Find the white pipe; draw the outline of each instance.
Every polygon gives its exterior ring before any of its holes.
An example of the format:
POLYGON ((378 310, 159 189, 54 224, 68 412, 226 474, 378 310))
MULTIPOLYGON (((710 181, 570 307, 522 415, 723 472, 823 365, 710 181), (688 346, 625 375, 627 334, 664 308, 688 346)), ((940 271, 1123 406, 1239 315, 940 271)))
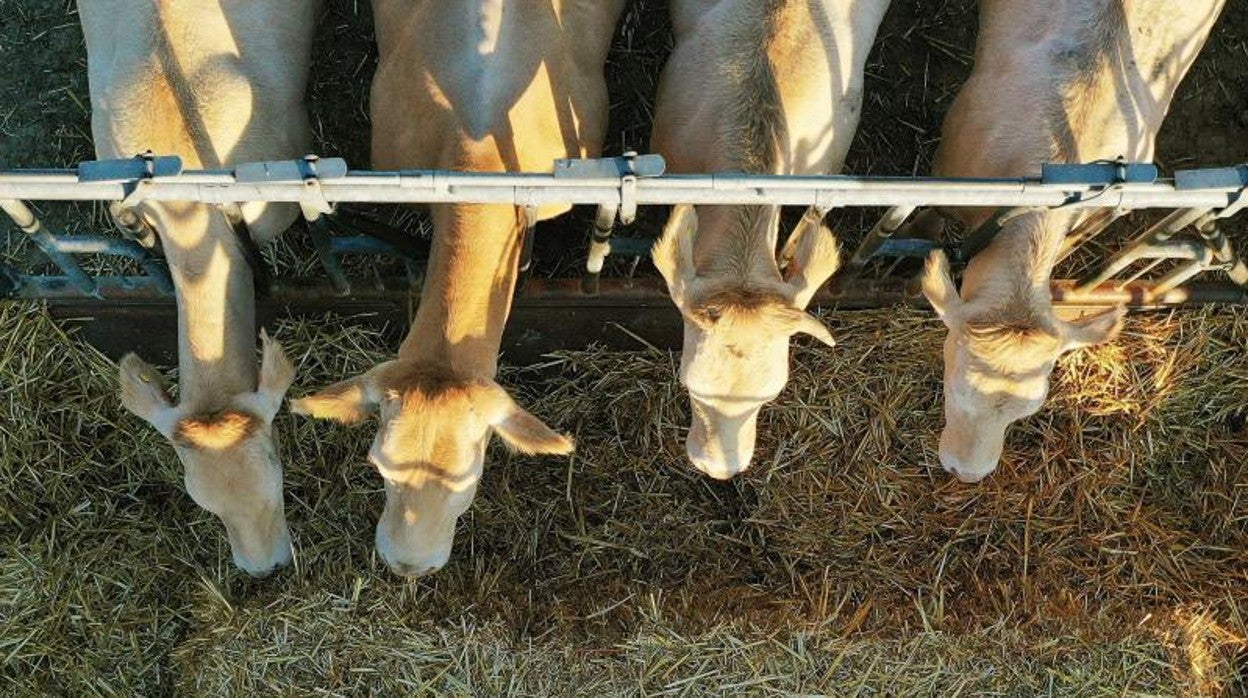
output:
MULTIPOLYGON (((388 172, 352 172, 342 177, 320 180, 317 187, 302 181, 237 182, 230 171, 190 171, 174 176, 142 180, 79 182, 74 170, 50 171, 0 171, 0 199, 39 200, 122 200, 191 201, 216 204, 255 201, 318 203, 324 202, 455 203, 487 203, 532 206, 555 203, 621 205, 623 188, 620 179, 557 177, 551 174, 507 174, 430 171, 388 172)), ((1125 184, 1103 192, 1097 186, 1041 183, 1038 179, 974 180, 825 176, 714 175, 677 175, 637 179, 635 193, 637 205, 696 204, 757 204, 829 207, 860 206, 914 206, 1051 207, 1066 204, 1071 208, 1223 208, 1247 193, 1234 186, 1179 190, 1169 183, 1125 184)))

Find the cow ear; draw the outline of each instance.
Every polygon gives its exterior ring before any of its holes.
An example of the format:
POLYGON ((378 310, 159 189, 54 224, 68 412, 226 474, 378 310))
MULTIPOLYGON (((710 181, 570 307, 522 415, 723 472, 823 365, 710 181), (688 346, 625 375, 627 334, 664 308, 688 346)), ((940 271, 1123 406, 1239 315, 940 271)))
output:
POLYGON ((808 211, 786 243, 779 260, 784 279, 793 289, 794 304, 797 308, 806 309, 815 294, 840 266, 840 254, 838 245, 832 232, 822 224, 818 216, 808 211))
POLYGON ((654 244, 651 254, 653 262, 667 283, 670 296, 678 307, 684 308, 688 299, 688 291, 696 276, 693 260, 693 241, 697 230, 698 220, 695 208, 691 205, 675 205, 662 235, 654 244))
POLYGON ((836 347, 836 342, 828 327, 816 316, 806 311, 791 307, 781 308, 783 326, 787 328, 790 335, 805 334, 813 337, 829 347, 836 347))
POLYGON ((476 407, 494 430, 511 449, 526 454, 552 454, 559 455, 571 453, 575 448, 571 438, 553 430, 538 418, 518 405, 502 387, 492 381, 481 383, 480 389, 474 397, 476 407))
POLYGON ((942 250, 933 250, 927 258, 922 281, 922 291, 929 302, 948 327, 952 328, 957 323, 957 314, 962 302, 950 272, 947 256, 942 250))
POLYGON ((524 454, 542 454, 563 455, 573 452, 574 444, 571 438, 552 429, 535 416, 513 403, 514 408, 504 418, 493 426, 498 435, 513 449, 524 454))
POLYGON ((1120 305, 1097 314, 1064 323, 1064 335, 1063 352, 1090 346, 1110 341, 1119 334, 1124 324, 1126 311, 1125 306, 1120 305))
POLYGON ((262 346, 262 356, 257 390, 240 398, 239 403, 258 416, 266 422, 271 422, 280 408, 282 401, 294 378, 295 370, 279 342, 271 338, 263 329, 260 335, 262 346))
POLYGON ((178 418, 178 411, 172 404, 168 395, 163 377, 151 366, 142 360, 132 352, 121 359, 119 366, 122 404, 126 409, 150 424, 167 438, 172 438, 178 418))
POLYGON ((331 419, 344 424, 352 424, 360 421, 377 411, 380 400, 380 391, 376 378, 377 368, 359 376, 333 384, 311 395, 289 401, 292 413, 322 419, 331 419))

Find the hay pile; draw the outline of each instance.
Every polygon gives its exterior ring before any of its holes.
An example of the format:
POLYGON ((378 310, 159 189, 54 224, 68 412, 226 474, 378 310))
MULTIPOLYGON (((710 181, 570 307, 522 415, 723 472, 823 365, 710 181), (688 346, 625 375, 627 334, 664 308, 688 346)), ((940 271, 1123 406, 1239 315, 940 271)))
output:
MULTIPOLYGON (((478 502, 461 523, 452 563, 432 579, 407 583, 388 574, 372 552, 372 528, 383 501, 379 478, 362 459, 372 432, 279 417, 297 569, 257 583, 231 568, 222 530, 181 492, 177 460, 164 440, 117 405, 112 365, 62 333, 35 306, 0 306, 0 370, 6 393, 0 424, 0 645, 4 693, 130 694, 283 691, 518 693, 626 692, 716 694, 732 689, 837 694, 1236 694, 1244 690, 1248 600, 1248 528, 1242 491, 1248 479, 1248 366, 1243 357, 1248 311, 1223 310, 1134 317, 1119 342, 1063 360, 1048 408, 1013 431, 1001 471, 978 487, 961 486, 940 472, 934 451, 941 415, 938 403, 940 326, 928 315, 905 311, 834 315, 839 348, 800 347, 789 391, 763 413, 758 465, 735 483, 714 484, 685 465, 679 441, 688 416, 669 353, 565 353, 536 368, 503 376, 536 414, 575 433, 580 448, 572 460, 519 458, 494 447, 478 502)), ((300 368, 297 393, 361 368, 389 353, 370 329, 320 321, 277 329, 300 368)))

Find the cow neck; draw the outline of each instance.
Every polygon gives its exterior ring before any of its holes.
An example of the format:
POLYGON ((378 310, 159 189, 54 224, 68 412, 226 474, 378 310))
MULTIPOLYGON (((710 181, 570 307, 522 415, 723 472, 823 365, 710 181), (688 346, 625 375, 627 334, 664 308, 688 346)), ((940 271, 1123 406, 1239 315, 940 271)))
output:
POLYGON ((773 219, 778 214, 774 207, 756 206, 700 206, 698 210, 698 228, 694 243, 694 265, 699 275, 743 280, 750 279, 780 280, 775 258, 776 236, 777 229, 773 219))
POLYGON ((517 276, 517 265, 522 245, 523 217, 514 206, 456 205, 432 206, 434 229, 433 243, 419 306, 411 328, 399 351, 400 359, 417 361, 441 368, 464 378, 491 378, 495 375, 502 333, 508 316, 517 276))
POLYGON ((255 297, 251 270, 231 228, 219 212, 207 206, 170 204, 157 211, 163 247, 175 288, 177 303, 179 349, 179 403, 193 412, 210 412, 224 409, 229 398, 256 390, 257 372, 255 353, 255 297))
MULTIPOLYGON (((1006 224, 987 247, 971 260, 964 274, 961 295, 965 302, 999 311, 1008 311, 1004 304, 1025 305, 1030 309, 1051 307, 1050 281, 1052 269, 1065 234, 1072 222, 1069 214, 1054 212, 1038 212, 1024 215, 1006 224)), ((1021 312, 1025 309, 1020 307, 1013 309, 1021 312)))

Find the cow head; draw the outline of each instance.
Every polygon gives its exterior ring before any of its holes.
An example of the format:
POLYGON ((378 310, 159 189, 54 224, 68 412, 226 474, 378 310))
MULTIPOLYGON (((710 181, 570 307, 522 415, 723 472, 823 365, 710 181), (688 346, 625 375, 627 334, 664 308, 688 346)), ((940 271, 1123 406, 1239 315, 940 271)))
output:
POLYGON ((522 453, 565 454, 574 450, 571 439, 555 432, 522 408, 494 381, 482 378, 461 378, 445 371, 431 370, 414 361, 398 359, 291 403, 294 413, 351 424, 376 413, 380 423, 368 456, 385 482, 386 504, 376 529, 376 546, 381 557, 396 574, 420 577, 440 569, 450 557, 457 518, 471 506, 483 468, 485 451, 491 433, 496 433, 512 448, 522 453))
POLYGON ((262 333, 263 354, 257 391, 233 396, 224 409, 210 414, 194 413, 172 404, 159 373, 132 353, 120 361, 121 396, 124 407, 153 426, 171 441, 183 465, 186 491, 198 505, 215 515, 225 524, 235 565, 254 576, 264 576, 293 559, 290 538, 284 514, 282 470, 271 425, 295 373, 280 344, 262 333))
POLYGON ((945 426, 940 439, 940 459, 945 470, 967 483, 977 482, 995 471, 1002 452, 1006 430, 1013 422, 1038 412, 1048 395, 1051 372, 1061 353, 1108 341, 1120 331, 1125 310, 1122 306, 1072 322, 1059 319, 1047 303, 1040 307, 1018 307, 1005 314, 998 307, 989 312, 978 311, 963 302, 950 275, 947 257, 937 250, 927 259, 922 290, 949 330, 944 346, 945 426))
MULTIPOLYGON (((828 329, 805 309, 816 291, 840 264, 836 244, 830 232, 812 217, 805 218, 782 252, 783 274, 776 273, 775 259, 769 260, 773 274, 747 273, 740 276, 700 276, 694 266, 693 242, 699 223, 693 206, 675 206, 663 235, 653 248, 652 259, 668 284, 670 295, 684 318, 684 339, 679 378, 690 394, 692 422, 686 445, 688 457, 699 470, 717 479, 728 479, 748 468, 753 454, 758 413, 763 405, 775 399, 787 383, 790 337, 802 332, 831 346, 835 343, 828 329)), ((778 216, 772 216, 770 225, 778 226, 778 216)))

